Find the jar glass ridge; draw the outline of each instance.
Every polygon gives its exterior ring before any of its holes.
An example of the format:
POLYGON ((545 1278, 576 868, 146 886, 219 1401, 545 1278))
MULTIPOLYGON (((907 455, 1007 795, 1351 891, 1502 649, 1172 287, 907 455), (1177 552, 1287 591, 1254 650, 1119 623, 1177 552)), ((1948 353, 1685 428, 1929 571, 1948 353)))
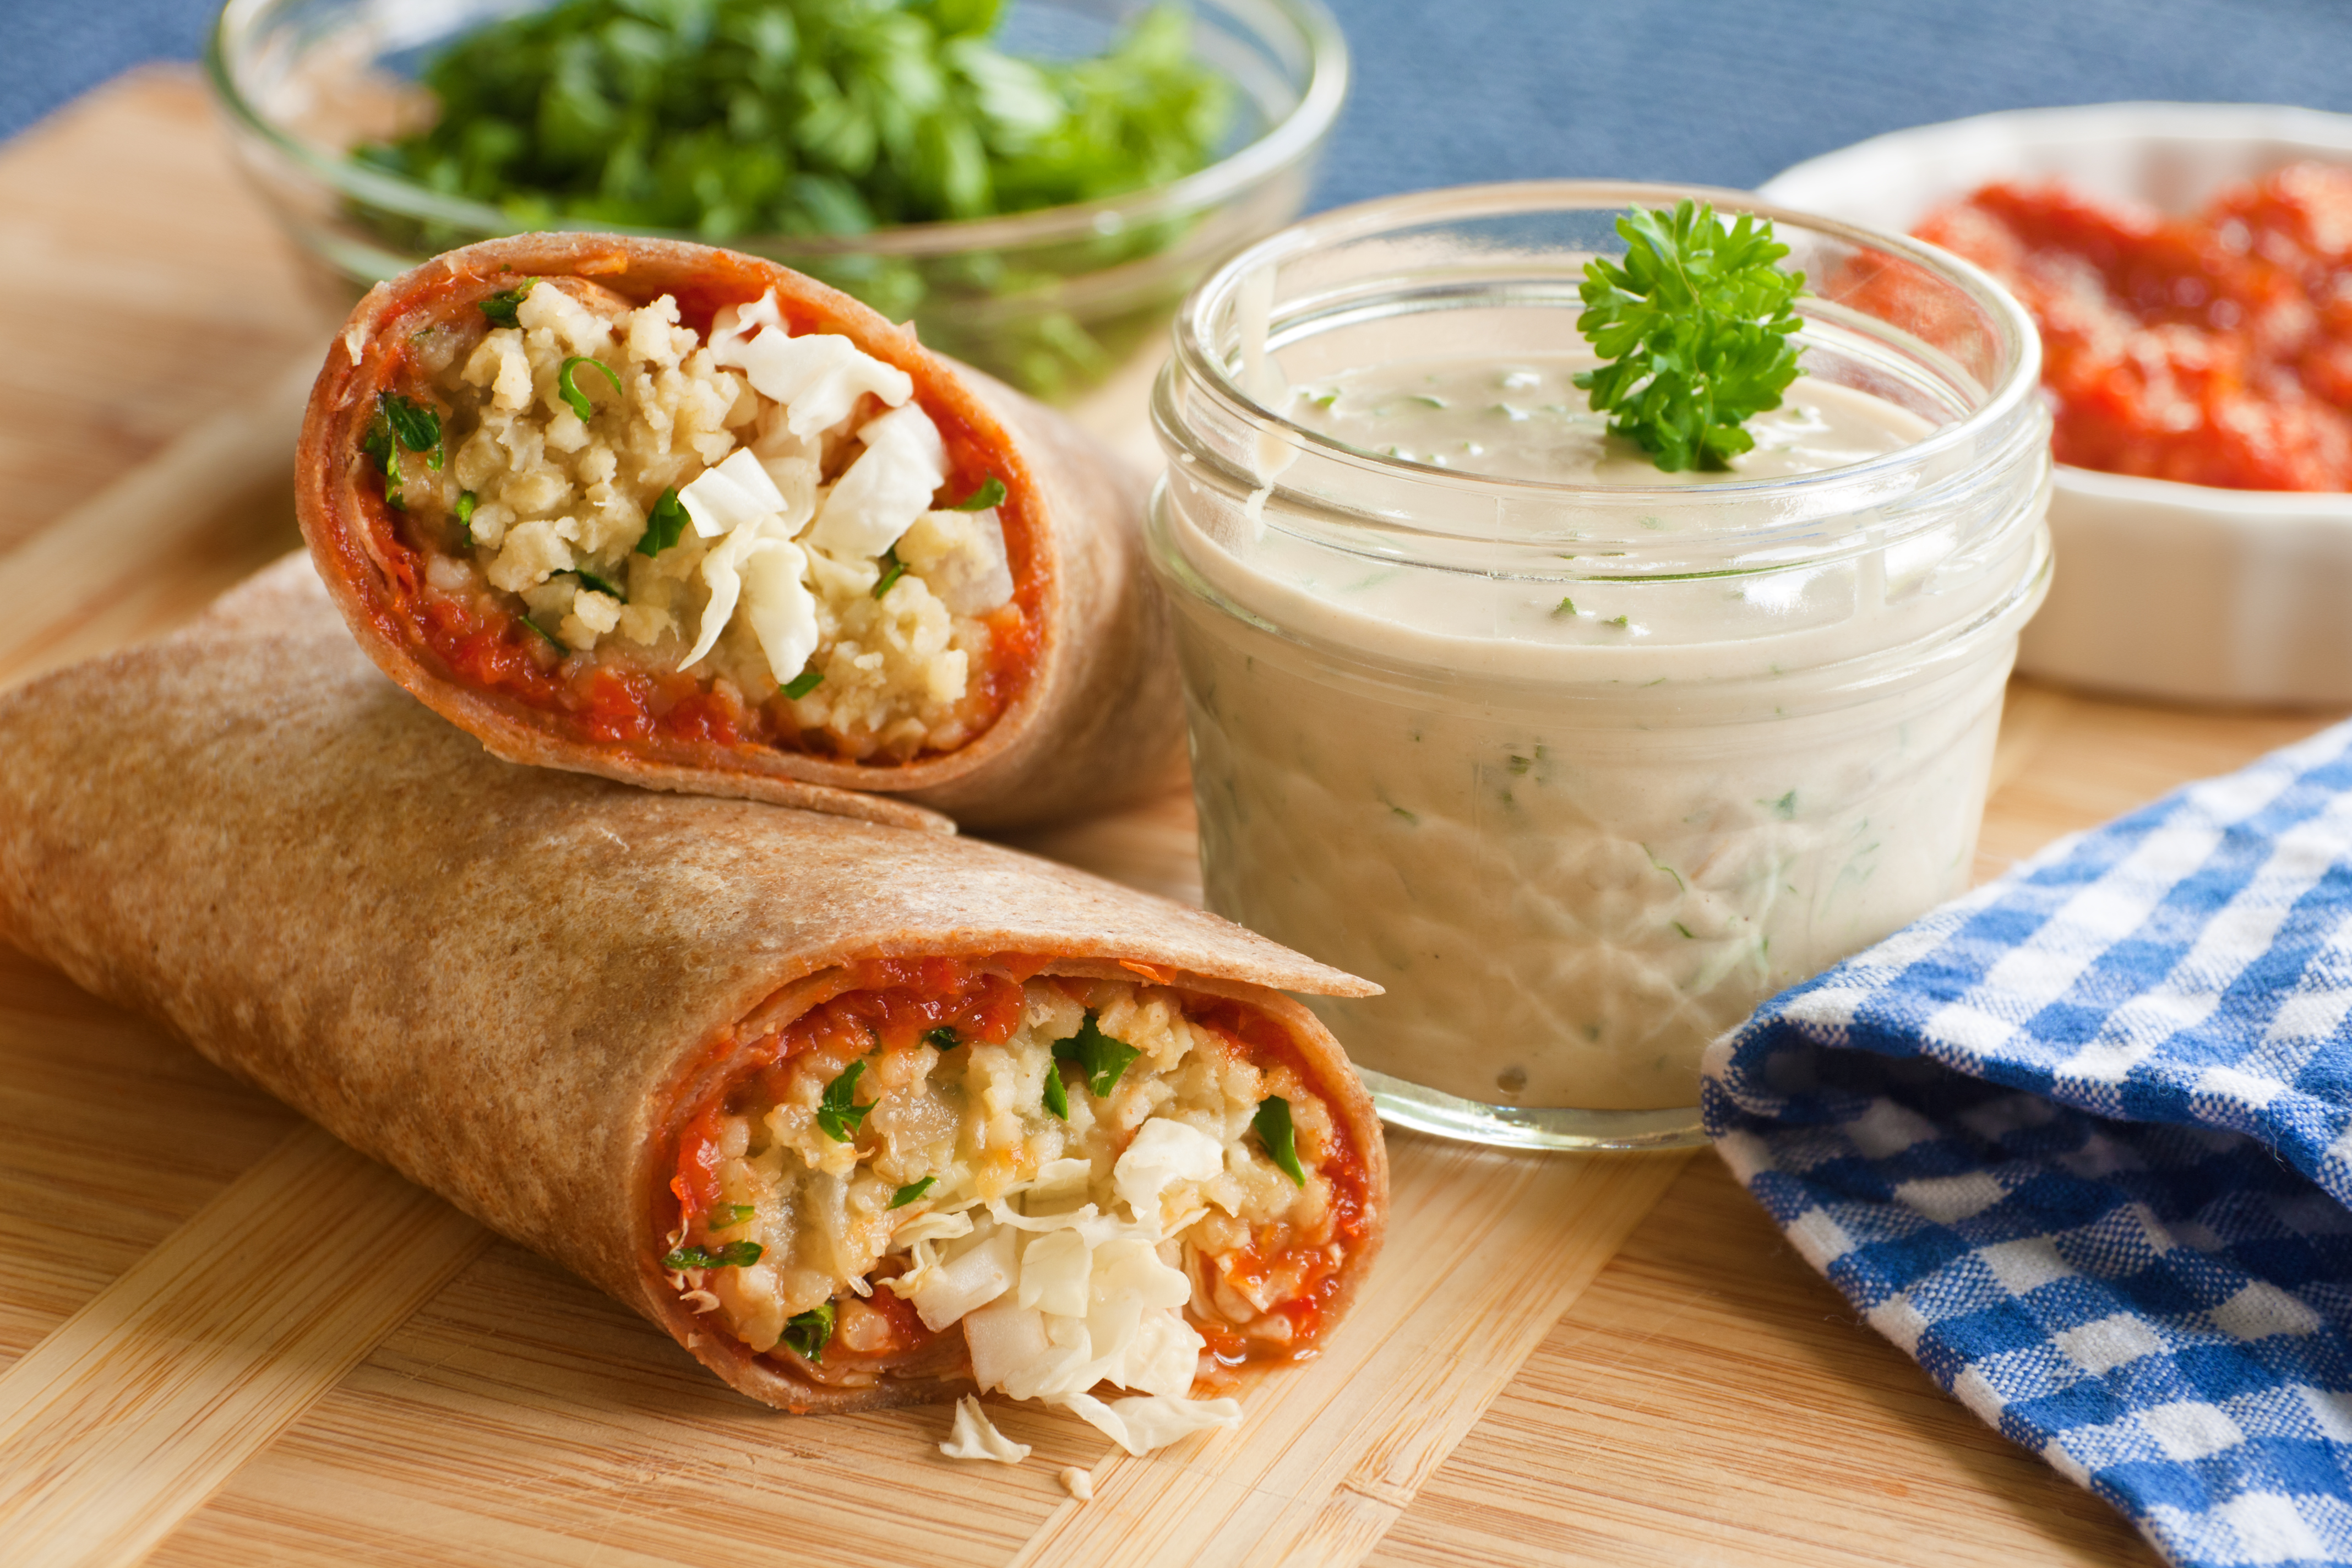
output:
POLYGON ((1987 278, 1935 249, 1715 191, 1591 182, 1548 182, 1426 193, 1320 215, 1237 257, 1186 300, 1153 408, 1170 468, 1153 500, 1152 559, 1171 594, 1189 701, 1205 888, 1218 911, 1389 988, 1369 1001, 1312 999, 1399 1123, 1486 1142, 1553 1147, 1638 1147, 1695 1140, 1698 1052, 1768 995, 1885 935, 1966 887, 2015 635, 2047 587, 2048 427, 2031 322, 1987 278), (1624 250, 1612 225, 1628 205, 1665 206, 1686 195, 1769 217, 1809 283, 1799 308, 1807 378, 1898 409, 1922 434, 1880 457, 1790 477, 1623 486, 1502 478, 1357 450, 1285 416, 1291 391, 1370 366, 1572 356, 1583 262, 1624 250))

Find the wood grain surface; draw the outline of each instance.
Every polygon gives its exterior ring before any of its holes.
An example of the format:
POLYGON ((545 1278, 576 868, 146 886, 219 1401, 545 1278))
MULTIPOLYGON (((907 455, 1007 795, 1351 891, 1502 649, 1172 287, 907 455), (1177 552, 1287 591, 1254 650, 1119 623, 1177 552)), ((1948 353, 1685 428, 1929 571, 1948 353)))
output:
MULTIPOLYGON (((1397 1220, 1375 1287, 1319 1362, 1255 1384, 1245 1426, 1133 1461, 1064 1415, 1006 1406, 999 1423, 1037 1454, 1014 1469, 940 1459, 944 1411, 795 1421, 735 1397, 623 1308, 324 1140, 283 1109, 27 960, 0 947, 0 1556, 13 1563, 534 1564, 835 1563, 2058 1563, 2153 1561, 2117 1517, 1951 1403, 1796 1258, 1711 1155, 1581 1160, 1498 1155, 1396 1134, 1397 1220), (1075 1503, 1054 1478, 1066 1465, 1095 1475, 1095 1500, 1075 1503)), ((0 681, 161 629, 293 542, 285 486, 293 406, 327 330, 266 218, 235 179, 191 78, 169 69, 126 78, 0 151, 0 681)), ((2307 733, 2336 714, 2213 714, 2122 704, 2020 683, 2011 688, 1978 868, 1990 875, 2049 841, 2307 733)), ((1190 800, 1178 793, 1127 814, 1027 837, 1024 846, 1172 896, 1198 899, 1190 800)), ((1126 450, 1148 459, 1140 366, 1085 415, 1126 450)))
POLYGON ((347 1373, 361 1356, 441 1289, 487 1239, 479 1226, 306 1122, 0 1375, 0 1538, 17 1568, 135 1563, 347 1373))

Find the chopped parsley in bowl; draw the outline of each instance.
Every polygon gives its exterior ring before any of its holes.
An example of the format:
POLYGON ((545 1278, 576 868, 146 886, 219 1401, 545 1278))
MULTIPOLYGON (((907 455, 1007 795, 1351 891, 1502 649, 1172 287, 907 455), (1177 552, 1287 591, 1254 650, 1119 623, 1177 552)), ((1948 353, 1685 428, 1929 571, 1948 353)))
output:
POLYGON ((229 0, 215 29, 207 64, 246 164, 297 241, 342 283, 363 288, 436 252, 491 236, 539 228, 607 228, 700 239, 772 258, 917 324, 925 342, 1050 400, 1074 398, 1159 336, 1177 300, 1211 263, 1291 218, 1345 90, 1346 48, 1320 0, 1206 0, 1139 8, 1112 0, 565 0, 534 5, 491 0, 398 8, 353 0, 229 0))

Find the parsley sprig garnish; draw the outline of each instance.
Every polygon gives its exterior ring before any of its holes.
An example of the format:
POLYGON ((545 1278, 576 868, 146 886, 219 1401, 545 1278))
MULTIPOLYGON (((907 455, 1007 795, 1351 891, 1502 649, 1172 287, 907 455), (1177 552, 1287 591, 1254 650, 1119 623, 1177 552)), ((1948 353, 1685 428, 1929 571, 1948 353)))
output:
POLYGON ((1773 238, 1770 222, 1742 213, 1727 230, 1709 205, 1685 200, 1671 211, 1634 209, 1615 225, 1630 247, 1622 265, 1601 258, 1585 265, 1578 329, 1609 364, 1574 376, 1594 411, 1612 414, 1610 431, 1637 442, 1662 470, 1721 469, 1755 443, 1743 426, 1748 417, 1780 406, 1781 395, 1799 374, 1799 347, 1789 340, 1801 323, 1790 308, 1805 279, 1773 265, 1790 252, 1773 238))

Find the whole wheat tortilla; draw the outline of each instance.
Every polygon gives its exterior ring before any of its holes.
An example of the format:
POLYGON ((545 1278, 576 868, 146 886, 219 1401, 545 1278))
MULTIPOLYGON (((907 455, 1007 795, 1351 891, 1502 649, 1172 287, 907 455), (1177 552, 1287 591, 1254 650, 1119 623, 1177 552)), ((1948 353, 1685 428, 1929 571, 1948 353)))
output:
POLYGON ((1336 1043, 1311 1014, 1271 987, 1346 995, 1374 989, 1211 915, 981 842, 734 800, 657 793, 502 761, 402 694, 352 645, 305 557, 296 555, 240 587, 180 636, 47 676, 0 699, 0 932, 100 995, 163 1022, 205 1054, 514 1240, 562 1262, 656 1321, 738 1390, 792 1410, 865 1408, 950 1397, 970 1382, 935 1379, 844 1391, 805 1382, 682 1308, 660 1269, 676 1107, 692 1078, 846 985, 838 965, 866 957, 1011 953, 1049 957, 1048 972, 1129 979, 1122 959, 1169 971, 1181 988, 1244 1001, 1285 1028, 1367 1169, 1365 1230, 1325 1321, 1345 1308, 1386 1228, 1386 1163, 1374 1110, 1336 1043))
POLYGON ((503 757, 672 790, 740 797, 900 821, 912 818, 864 791, 906 798, 982 828, 1028 825, 1126 803, 1164 782, 1181 745, 1182 713, 1163 606, 1145 568, 1140 530, 1145 488, 1135 471, 1063 417, 973 370, 920 348, 915 335, 847 296, 771 262, 704 246, 604 235, 536 234, 487 242, 446 254, 365 295, 330 349, 309 405, 297 458, 297 513, 320 570, 360 644, 392 679, 503 757), (795 332, 835 332, 913 377, 917 400, 964 428, 1010 491, 1001 512, 1018 581, 1039 586, 1039 643, 1028 679, 991 726, 961 748, 898 763, 865 763, 749 742, 599 742, 580 738, 542 710, 463 684, 411 632, 392 608, 391 519, 359 444, 413 334, 439 321, 479 321, 478 300, 531 279, 581 279, 635 305, 671 293, 698 331, 719 304, 755 301, 771 288, 795 332))

